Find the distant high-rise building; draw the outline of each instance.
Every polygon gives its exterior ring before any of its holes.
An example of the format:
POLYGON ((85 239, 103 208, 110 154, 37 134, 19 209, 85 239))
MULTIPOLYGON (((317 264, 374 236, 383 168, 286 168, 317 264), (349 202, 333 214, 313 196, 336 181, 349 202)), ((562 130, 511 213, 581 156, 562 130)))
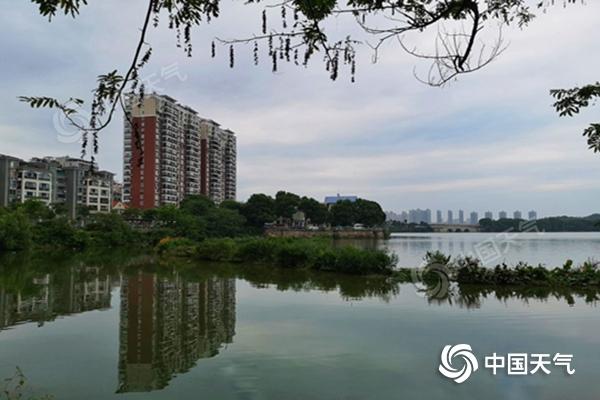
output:
POLYGON ((537 212, 533 210, 528 212, 528 219, 531 220, 537 220, 537 212))
POLYGON ((402 211, 400 215, 401 221, 403 222, 407 222, 409 217, 407 212, 406 211, 402 211))
POLYGON ((478 213, 476 212, 471 212, 470 215, 469 221, 471 225, 477 225, 479 220, 478 217, 478 213))
POLYGON ((464 210, 459 210, 458 216, 459 215, 458 219, 458 223, 462 225, 465 221, 464 214, 464 210))
POLYGON ((442 212, 441 210, 437 210, 436 215, 436 222, 437 224, 441 224, 443 223, 442 212))
POLYGON ((453 212, 452 210, 448 210, 447 213, 447 223, 449 224, 453 224, 454 222, 453 216, 453 212))
POLYGON ((400 215, 392 211, 387 211, 385 212, 386 216, 386 221, 401 221, 400 216, 400 215))
POLYGON ((486 219, 491 219, 489 220, 493 219, 493 212, 489 211, 486 211, 484 215, 486 219))
POLYGON ((424 210, 420 209, 413 209, 408 211, 408 222, 417 224, 421 223, 425 223, 430 224, 431 222, 431 210, 429 209, 424 210))
POLYGON ((499 219, 506 219, 507 217, 507 212, 505 211, 500 211, 498 215, 499 217, 499 219))
POLYGON ((522 215, 521 211, 517 211, 519 210, 515 211, 514 211, 513 215, 513 219, 522 219, 522 215))
POLYGON ((133 97, 128 98, 127 111, 131 115, 132 124, 126 118, 124 129, 124 167, 123 200, 136 208, 151 208, 163 205, 177 205, 188 195, 206 195, 217 203, 227 199, 236 199, 236 140, 233 132, 221 128, 219 124, 213 121, 201 118, 196 111, 191 108, 180 104, 174 99, 165 95, 150 94, 145 96, 142 102, 133 97))
POLYGON ((218 124, 213 121, 203 120, 200 125, 202 134, 201 139, 201 194, 208 196, 214 201, 218 203, 229 199, 234 200, 236 196, 236 139, 235 135, 232 131, 225 129, 221 129, 218 124))

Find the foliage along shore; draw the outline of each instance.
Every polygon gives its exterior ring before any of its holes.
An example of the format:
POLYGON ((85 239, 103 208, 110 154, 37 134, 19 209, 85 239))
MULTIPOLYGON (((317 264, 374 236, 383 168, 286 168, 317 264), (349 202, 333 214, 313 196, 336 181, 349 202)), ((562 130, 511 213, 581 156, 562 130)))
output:
POLYGON ((600 288, 600 262, 590 260, 576 267, 570 259, 563 266, 550 269, 541 265, 535 266, 522 262, 513 267, 503 264, 490 268, 483 266, 480 260, 468 257, 454 259, 439 252, 428 252, 425 257, 426 267, 421 269, 413 268, 395 268, 398 257, 383 250, 361 249, 352 246, 334 247, 328 240, 290 238, 261 238, 255 237, 236 239, 208 239, 197 244, 186 239, 166 238, 156 246, 158 253, 164 256, 181 256, 204 261, 244 264, 258 264, 290 269, 304 268, 313 270, 363 275, 384 275, 392 278, 399 283, 422 282, 428 285, 453 282, 464 285, 472 285, 518 287, 579 288, 600 288))
POLYGON ((312 227, 347 227, 358 223, 366 227, 379 227, 385 222, 385 214, 377 202, 361 199, 354 202, 341 201, 329 207, 312 198, 299 196, 288 192, 280 191, 273 197, 263 194, 254 194, 244 203, 229 200, 216 204, 204 196, 193 195, 185 198, 178 207, 172 205, 143 210, 131 208, 120 214, 114 212, 109 214, 91 213, 85 208, 79 208, 77 221, 69 220, 64 204, 53 204, 49 206, 39 201, 29 200, 0 209, 0 253, 33 249, 57 249, 78 251, 89 248, 109 248, 134 245, 154 247, 164 237, 186 238, 198 242, 208 238, 235 238, 262 235, 265 225, 278 221, 289 221, 297 211, 301 211, 312 227))
POLYGON ((363 249, 351 246, 334 247, 330 240, 311 238, 281 238, 248 237, 239 239, 221 238, 215 238, 196 243, 188 239, 176 238, 166 238, 160 241, 156 248, 157 252, 164 256, 187 257, 197 260, 241 264, 258 264, 282 268, 303 269, 361 275, 392 275, 397 262, 397 257, 383 250, 363 249))
POLYGON ((536 266, 521 262, 512 268, 504 263, 492 268, 484 267, 479 259, 468 257, 461 257, 454 260, 440 252, 428 252, 425 257, 426 266, 419 270, 404 268, 396 270, 394 274, 397 279, 402 282, 413 282, 417 280, 429 285, 454 282, 463 285, 482 285, 490 287, 500 286, 511 287, 538 287, 561 288, 600 288, 600 262, 591 259, 576 267, 572 260, 567 260, 562 267, 549 268, 542 265, 536 266))

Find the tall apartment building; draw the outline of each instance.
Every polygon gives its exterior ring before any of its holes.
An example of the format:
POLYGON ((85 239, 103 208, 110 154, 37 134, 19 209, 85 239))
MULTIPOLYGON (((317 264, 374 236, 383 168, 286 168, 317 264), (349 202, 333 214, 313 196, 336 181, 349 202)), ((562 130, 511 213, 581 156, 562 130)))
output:
POLYGON ((513 215, 513 219, 522 219, 522 215, 521 211, 517 211, 519 210, 515 211, 514 211, 513 215))
POLYGON ((528 212, 528 220, 537 220, 537 212, 534 210, 532 210, 528 212))
POLYGON ((471 212, 470 215, 469 219, 469 223, 472 225, 477 225, 479 221, 478 214, 477 212, 471 212))
POLYGON ((98 170, 97 166, 88 161, 70 157, 55 157, 33 158, 28 162, 11 156, 0 155, 0 206, 7 206, 12 203, 17 203, 32 199, 38 200, 48 204, 66 204, 70 217, 75 217, 77 206, 83 206, 89 208, 93 212, 110 212, 112 203, 112 186, 114 174, 110 172, 98 170))
POLYGON ((421 223, 425 223, 429 224, 432 222, 431 219, 431 210, 429 209, 424 210, 418 209, 413 209, 408 211, 408 222, 410 223, 414 223, 418 224, 421 223))
POLYGON ((489 211, 486 211, 485 214, 484 213, 486 219, 488 219, 492 220, 493 218, 493 212, 489 211))
POLYGON ((151 208, 163 205, 178 205, 186 196, 200 194, 208 196, 217 203, 227 199, 236 199, 236 138, 233 132, 221 128, 219 124, 213 121, 201 118, 195 110, 179 103, 173 98, 164 95, 150 94, 141 101, 137 98, 131 97, 128 102, 127 109, 132 121, 125 119, 124 134, 124 177, 123 200, 136 208, 151 208))

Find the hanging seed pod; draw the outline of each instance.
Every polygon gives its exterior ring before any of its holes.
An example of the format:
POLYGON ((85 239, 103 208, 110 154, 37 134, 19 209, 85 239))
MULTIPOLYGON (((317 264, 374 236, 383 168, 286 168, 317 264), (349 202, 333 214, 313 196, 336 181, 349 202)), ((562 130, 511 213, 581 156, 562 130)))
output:
POLYGON ((284 41, 280 36, 279 41, 279 59, 282 60, 284 59, 284 53, 282 49, 284 48, 284 41))
POLYGON ((232 45, 230 45, 230 50, 229 54, 230 62, 230 68, 234 68, 234 46, 232 45))
POLYGON ((282 25, 284 29, 287 28, 286 12, 286 8, 285 5, 282 5, 281 10, 282 25))
POLYGON ((216 46, 214 41, 212 41, 211 46, 211 58, 215 58, 216 54, 216 46))
POLYGON ((273 52, 272 53, 272 70, 273 72, 277 72, 277 52, 275 51, 273 52))
POLYGON ((266 10, 263 10, 262 15, 262 33, 265 34, 267 33, 267 17, 266 10))
POLYGON ((258 46, 258 42, 256 41, 254 42, 253 55, 254 61, 254 65, 258 65, 259 63, 258 46))

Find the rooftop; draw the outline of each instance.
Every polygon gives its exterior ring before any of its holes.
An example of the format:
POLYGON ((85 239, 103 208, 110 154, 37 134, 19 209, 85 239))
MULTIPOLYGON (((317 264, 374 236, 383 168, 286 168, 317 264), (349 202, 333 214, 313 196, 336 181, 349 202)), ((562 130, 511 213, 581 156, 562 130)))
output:
POLYGON ((344 196, 337 194, 339 195, 333 196, 326 196, 324 200, 325 205, 329 205, 337 203, 338 201, 342 201, 347 200, 355 203, 358 198, 359 197, 352 195, 348 196, 344 196))

